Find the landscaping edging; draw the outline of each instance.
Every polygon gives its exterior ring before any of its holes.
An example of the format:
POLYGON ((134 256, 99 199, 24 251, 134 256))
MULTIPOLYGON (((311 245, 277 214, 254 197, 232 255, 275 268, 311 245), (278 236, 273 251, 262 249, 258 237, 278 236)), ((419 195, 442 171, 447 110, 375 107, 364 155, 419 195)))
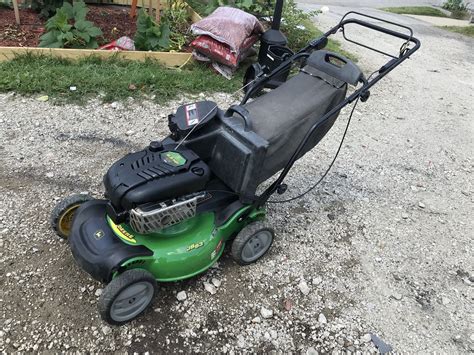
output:
POLYGON ((0 61, 7 61, 15 58, 15 56, 28 54, 39 55, 43 55, 62 58, 73 59, 79 59, 91 56, 96 56, 104 59, 116 56, 122 59, 143 61, 147 59, 151 59, 156 60, 169 67, 178 67, 184 65, 192 57, 191 53, 171 52, 158 52, 136 51, 113 51, 105 50, 83 49, 68 49, 48 48, 26 47, 0 47, 0 61))

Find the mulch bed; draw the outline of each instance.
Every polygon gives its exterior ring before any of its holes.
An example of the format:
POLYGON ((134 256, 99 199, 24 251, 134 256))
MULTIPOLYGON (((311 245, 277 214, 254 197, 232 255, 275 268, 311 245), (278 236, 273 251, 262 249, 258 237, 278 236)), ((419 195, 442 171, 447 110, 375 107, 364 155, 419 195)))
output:
MULTIPOLYGON (((46 20, 41 18, 38 14, 31 10, 27 9, 20 10, 20 15, 21 25, 17 27, 13 9, 0 8, 0 46, 33 47, 37 47, 40 41, 39 38, 43 33, 46 20)), ((86 18, 92 22, 103 31, 103 37, 99 38, 99 44, 105 44, 124 36, 133 37, 136 30, 136 20, 129 17, 130 8, 113 5, 89 5, 89 12, 86 18)))

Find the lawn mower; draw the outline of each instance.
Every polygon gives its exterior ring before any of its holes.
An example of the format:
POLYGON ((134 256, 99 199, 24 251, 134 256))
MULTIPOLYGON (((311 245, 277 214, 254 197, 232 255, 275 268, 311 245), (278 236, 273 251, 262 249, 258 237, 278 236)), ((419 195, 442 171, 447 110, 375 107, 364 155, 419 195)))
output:
POLYGON ((412 55, 420 46, 410 28, 351 11, 343 17, 339 24, 284 61, 270 73, 259 76, 252 82, 239 105, 234 105, 223 111, 210 101, 201 101, 181 106, 168 117, 170 134, 162 140, 152 141, 145 149, 125 156, 114 163, 104 175, 105 199, 95 199, 87 195, 73 195, 63 200, 54 208, 51 218, 52 227, 60 237, 67 238, 74 258, 79 266, 95 279, 106 284, 98 302, 100 315, 107 323, 119 325, 130 321, 142 313, 151 303, 157 291, 157 282, 169 282, 189 278, 208 270, 222 255, 225 245, 229 245, 232 257, 240 265, 252 264, 266 254, 274 240, 274 231, 265 221, 265 207, 274 193, 283 194, 287 189, 284 179, 296 161, 317 144, 331 128, 341 109, 350 103, 368 100, 370 88, 389 72, 412 55), (344 30, 348 24, 360 26, 392 36, 402 42, 399 53, 394 55, 366 46, 390 57, 386 63, 367 78, 352 61, 339 54, 322 49, 331 35, 344 30), (266 82, 288 70, 294 63, 298 63, 301 70, 275 89, 252 99, 252 95, 264 87, 266 82), (398 26, 404 30, 398 31, 370 22, 366 18, 398 26), (258 189, 263 182, 266 187, 261 194, 258 189), (349 84, 355 87, 347 94, 349 84))

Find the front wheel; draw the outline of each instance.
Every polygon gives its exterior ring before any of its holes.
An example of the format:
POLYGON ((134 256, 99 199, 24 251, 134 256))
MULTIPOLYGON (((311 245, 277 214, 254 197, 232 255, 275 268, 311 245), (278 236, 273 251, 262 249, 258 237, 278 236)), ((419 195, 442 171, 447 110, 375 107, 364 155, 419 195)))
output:
POLYGON ((104 289, 100 297, 98 304, 99 312, 103 320, 113 325, 121 325, 126 323, 137 317, 150 306, 157 291, 157 284, 153 275, 148 271, 141 269, 132 269, 124 272, 112 280, 104 289))
POLYGON ((233 241, 231 249, 231 253, 235 261, 241 265, 247 265, 255 262, 263 256, 270 248, 272 244, 274 236, 274 232, 272 228, 268 227, 261 221, 257 221, 248 225, 241 230, 233 241))
POLYGON ((57 235, 63 239, 67 239, 71 231, 72 224, 75 213, 82 203, 89 201, 93 199, 91 196, 84 194, 75 194, 65 198, 57 204, 51 213, 50 221, 52 229, 56 232, 57 235))

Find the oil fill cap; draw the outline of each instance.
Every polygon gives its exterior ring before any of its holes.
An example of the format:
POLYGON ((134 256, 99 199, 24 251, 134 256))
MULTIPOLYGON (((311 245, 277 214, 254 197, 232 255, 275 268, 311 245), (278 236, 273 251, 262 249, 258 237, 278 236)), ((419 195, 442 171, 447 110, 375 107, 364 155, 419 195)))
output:
POLYGON ((157 152, 163 150, 163 143, 162 145, 161 141, 151 141, 149 145, 149 150, 152 152, 157 152))

